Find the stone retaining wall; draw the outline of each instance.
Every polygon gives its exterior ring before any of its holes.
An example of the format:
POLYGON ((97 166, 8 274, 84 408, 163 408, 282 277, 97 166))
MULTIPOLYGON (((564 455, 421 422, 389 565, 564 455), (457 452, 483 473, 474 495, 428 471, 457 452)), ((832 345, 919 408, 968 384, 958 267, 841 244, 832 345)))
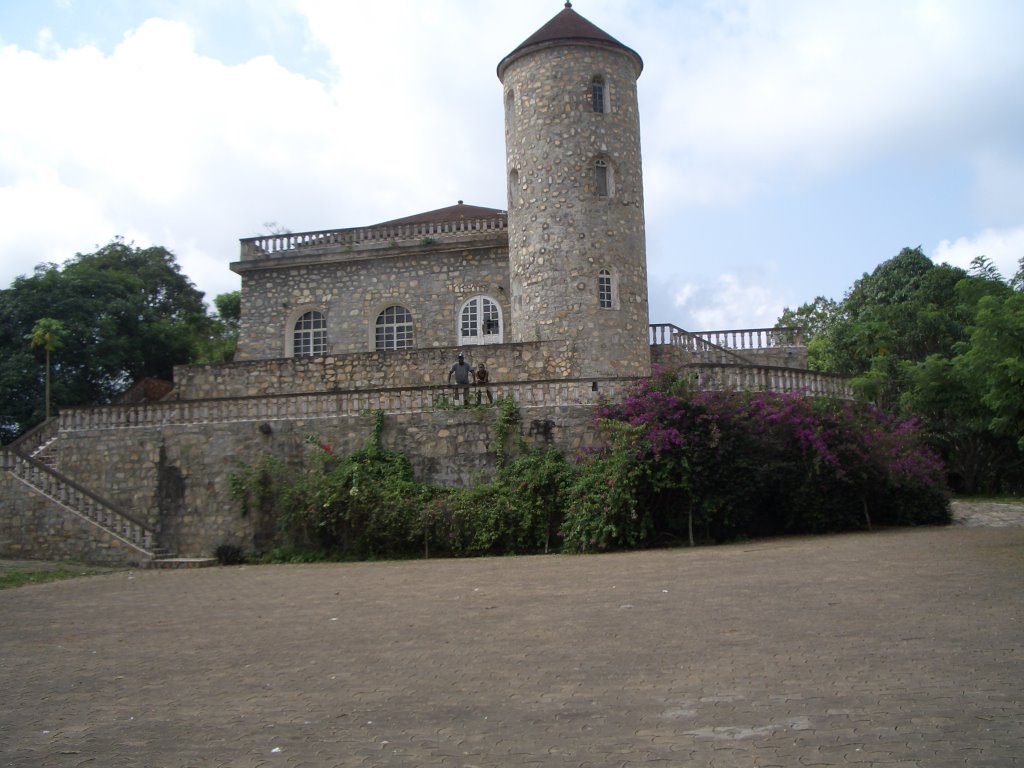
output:
MULTIPOLYGON (((241 516, 230 492, 230 475, 267 454, 297 466, 311 449, 307 436, 329 444, 336 453, 347 454, 362 447, 372 433, 373 415, 369 414, 290 420, 164 425, 62 431, 55 453, 60 470, 158 531, 158 544, 181 556, 208 556, 222 542, 238 545, 249 551, 266 547, 274 532, 257 529, 257 523, 241 516)), ((418 480, 449 486, 463 486, 492 475, 495 468, 495 426, 499 409, 483 407, 386 415, 382 439, 386 447, 409 455, 418 480)), ((592 424, 592 405, 520 406, 520 432, 528 445, 553 445, 570 454, 595 443, 597 437, 592 424)))
POLYGON ((128 565, 138 564, 143 559, 139 551, 33 490, 7 472, 0 472, 0 557, 128 565))

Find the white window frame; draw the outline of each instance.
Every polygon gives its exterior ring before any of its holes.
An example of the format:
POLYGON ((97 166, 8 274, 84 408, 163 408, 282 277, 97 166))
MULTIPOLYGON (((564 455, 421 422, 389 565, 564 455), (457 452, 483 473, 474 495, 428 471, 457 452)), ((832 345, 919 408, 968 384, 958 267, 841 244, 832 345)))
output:
POLYGON ((327 318, 325 313, 319 309, 313 308, 304 308, 297 312, 289 324, 288 341, 288 357, 314 357, 328 354, 327 318), (308 324, 300 328, 300 324, 308 324))
POLYGON ((600 309, 615 309, 616 305, 615 296, 616 296, 614 274, 610 269, 604 268, 598 272, 598 305, 600 309))
POLYGON ((378 352, 398 351, 415 347, 415 323, 411 311, 405 306, 398 304, 391 304, 382 308, 375 316, 371 330, 371 350, 378 352))
POLYGON ((501 305, 496 299, 488 295, 480 294, 471 297, 461 304, 456 319, 456 331, 457 345, 474 345, 499 344, 503 342, 504 321, 501 305), (492 326, 496 321, 497 327, 492 326))

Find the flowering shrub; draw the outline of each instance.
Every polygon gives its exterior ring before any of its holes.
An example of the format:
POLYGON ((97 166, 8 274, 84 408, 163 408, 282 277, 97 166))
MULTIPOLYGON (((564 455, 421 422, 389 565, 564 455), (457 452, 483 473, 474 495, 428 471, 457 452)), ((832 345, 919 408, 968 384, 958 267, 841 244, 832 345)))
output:
POLYGON ((942 464, 926 446, 916 423, 901 421, 868 406, 812 398, 799 394, 691 391, 684 379, 665 371, 637 386, 623 402, 606 406, 599 413, 608 448, 582 462, 565 527, 567 547, 577 551, 647 545, 677 540, 725 541, 744 537, 848 530, 880 524, 908 525, 949 522, 942 464))
POLYGON ((563 551, 582 552, 682 543, 717 542, 753 537, 868 529, 875 525, 941 524, 950 520, 941 462, 924 444, 919 427, 867 406, 790 394, 694 391, 675 373, 662 372, 636 387, 621 403, 607 404, 597 414, 605 438, 603 450, 586 453, 570 465, 556 450, 526 450, 499 469, 493 481, 464 489, 439 488, 416 482, 406 456, 382 448, 380 413, 366 447, 346 457, 337 456, 329 444, 311 435, 306 467, 287 467, 269 458, 231 479, 242 508, 277 522, 276 540, 285 544, 290 557, 352 557, 455 556, 563 551))

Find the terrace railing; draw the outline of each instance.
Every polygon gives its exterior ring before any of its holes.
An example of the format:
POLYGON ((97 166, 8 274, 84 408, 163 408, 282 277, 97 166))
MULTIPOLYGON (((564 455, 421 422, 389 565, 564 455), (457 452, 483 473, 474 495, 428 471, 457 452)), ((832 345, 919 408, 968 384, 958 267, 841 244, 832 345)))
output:
POLYGON ((803 346, 802 330, 798 328, 770 328, 718 330, 690 332, 671 324, 650 324, 650 344, 680 346, 695 352, 701 352, 724 349, 735 351, 768 349, 786 346, 803 346))
POLYGON ((333 247, 346 248, 366 244, 382 244, 415 241, 422 242, 432 240, 440 241, 458 236, 483 235, 507 231, 508 225, 506 216, 498 216, 489 218, 469 218, 452 221, 422 222, 361 228, 341 229, 259 236, 241 239, 241 260, 246 261, 310 248, 333 247))

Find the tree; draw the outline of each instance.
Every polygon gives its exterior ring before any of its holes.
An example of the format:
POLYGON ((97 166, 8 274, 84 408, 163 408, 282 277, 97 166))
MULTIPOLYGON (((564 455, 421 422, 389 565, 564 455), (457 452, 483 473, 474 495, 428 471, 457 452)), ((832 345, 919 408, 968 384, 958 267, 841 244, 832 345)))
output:
POLYGON ((40 347, 44 349, 46 358, 45 363, 45 419, 49 420, 51 413, 51 354, 63 346, 62 337, 64 330, 62 323, 52 318, 43 318, 37 321, 32 331, 27 337, 32 348, 40 347))
POLYGON ((65 406, 105 403, 143 377, 171 379, 174 365, 197 361, 202 341, 209 336, 210 321, 200 291, 181 273, 172 253, 161 247, 139 248, 117 239, 90 254, 78 254, 60 266, 53 264, 38 265, 33 275, 16 278, 8 289, 0 291, 0 410, 6 417, 0 425, 0 435, 6 442, 45 418, 35 395, 42 385, 32 351, 23 343, 40 318, 51 318, 62 323, 64 348, 52 373, 52 397, 65 406))
MULTIPOLYGON (((1024 454, 1017 447, 1024 430, 1024 300, 1015 286, 1024 285, 1024 268, 1008 282, 984 255, 973 260, 970 272, 946 264, 935 265, 918 249, 904 248, 899 254, 858 279, 812 339, 807 350, 810 367, 850 375, 857 395, 883 408, 923 420, 931 442, 947 464, 954 487, 967 493, 1009 491, 1024 487, 1024 454)), ((815 317, 814 308, 829 306, 821 297, 779 320, 793 322, 794 316, 815 317)))
POLYGON ((241 304, 241 291, 234 291, 216 296, 213 301, 216 311, 215 315, 211 318, 208 335, 201 347, 197 361, 201 363, 220 363, 232 361, 236 350, 240 326, 241 304))

